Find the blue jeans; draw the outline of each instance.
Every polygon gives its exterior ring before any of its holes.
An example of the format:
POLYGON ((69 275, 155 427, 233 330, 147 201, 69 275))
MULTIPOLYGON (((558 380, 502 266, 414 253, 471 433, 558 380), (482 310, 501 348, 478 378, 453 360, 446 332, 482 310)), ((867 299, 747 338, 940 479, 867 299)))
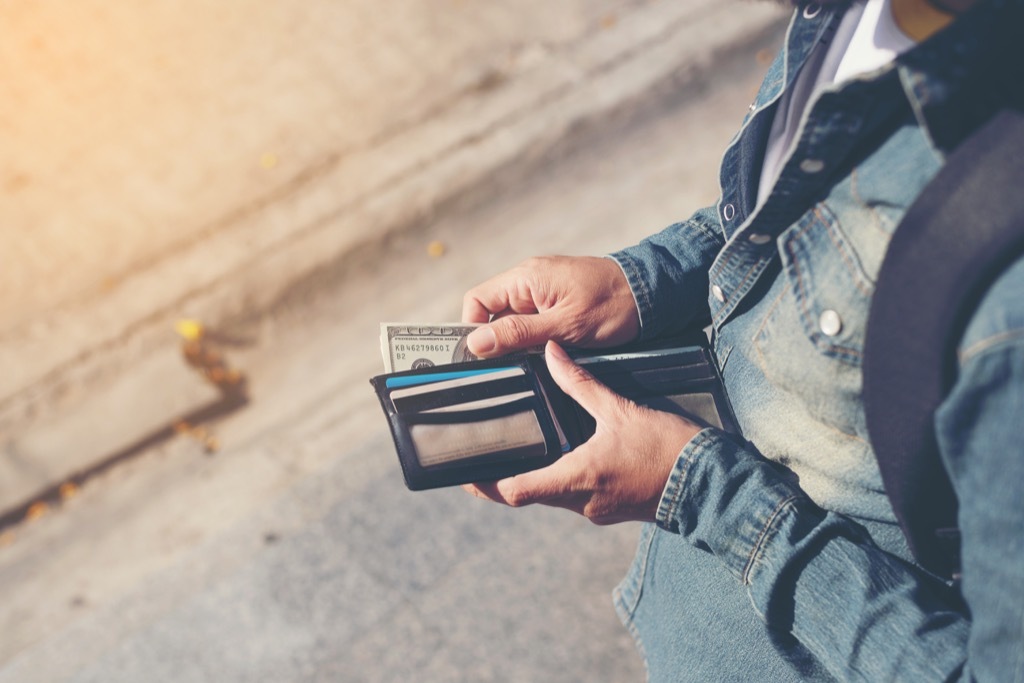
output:
POLYGON ((696 549, 675 535, 648 524, 642 528, 636 559, 628 574, 615 591, 615 605, 620 617, 634 638, 648 668, 648 677, 651 682, 688 680, 703 681, 768 681, 779 682, 829 679, 812 657, 802 650, 789 634, 771 630, 759 619, 752 619, 751 603, 745 591, 714 557, 696 549), (788 661, 780 657, 773 641, 786 641, 790 653, 788 661), (687 568, 684 576, 679 569, 687 568), (716 596, 712 602, 706 596, 716 596))

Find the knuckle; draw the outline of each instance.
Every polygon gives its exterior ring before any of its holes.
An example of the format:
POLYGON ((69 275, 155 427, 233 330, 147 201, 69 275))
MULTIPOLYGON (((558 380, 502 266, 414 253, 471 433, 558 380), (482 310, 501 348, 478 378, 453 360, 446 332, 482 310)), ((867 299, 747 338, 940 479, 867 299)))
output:
POLYGON ((524 342, 528 337, 529 331, 523 318, 516 316, 511 316, 502 319, 498 326, 500 335, 504 343, 509 346, 515 346, 524 342))
POLYGON ((521 265, 524 269, 531 270, 546 268, 552 261, 552 257, 544 255, 536 255, 530 257, 523 261, 521 265))
POLYGON ((513 486, 505 493, 504 497, 506 502, 510 507, 517 508, 522 507, 529 504, 530 501, 525 491, 518 486, 513 486))
POLYGON ((543 264, 543 258, 539 256, 531 256, 521 262, 519 268, 522 270, 529 271, 533 270, 539 266, 543 264))
POLYGON ((614 523, 614 519, 607 508, 594 502, 590 502, 583 510, 583 516, 596 526, 607 526, 614 523))

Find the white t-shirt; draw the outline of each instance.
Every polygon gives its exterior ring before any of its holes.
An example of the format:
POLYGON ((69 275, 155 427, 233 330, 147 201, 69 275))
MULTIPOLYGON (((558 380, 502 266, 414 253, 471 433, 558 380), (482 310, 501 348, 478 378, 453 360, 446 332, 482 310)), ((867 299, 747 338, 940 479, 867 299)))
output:
POLYGON ((884 66, 916 43, 899 29, 893 17, 889 0, 854 0, 834 33, 823 37, 821 46, 808 59, 792 87, 779 103, 770 134, 760 177, 757 204, 761 205, 769 194, 799 132, 805 110, 821 90, 830 84, 842 82, 884 66))

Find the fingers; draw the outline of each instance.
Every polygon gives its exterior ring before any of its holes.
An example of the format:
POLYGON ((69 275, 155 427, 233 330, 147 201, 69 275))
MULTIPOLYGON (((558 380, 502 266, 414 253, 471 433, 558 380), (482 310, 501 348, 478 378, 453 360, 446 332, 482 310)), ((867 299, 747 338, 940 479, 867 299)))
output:
POLYGON ((546 503, 574 509, 572 494, 582 489, 583 478, 579 468, 579 458, 564 457, 547 467, 497 481, 485 482, 464 485, 463 489, 477 497, 505 504, 515 508, 538 503, 546 503))
POLYGON ((469 350, 478 356, 486 358, 541 345, 549 339, 580 345, 595 346, 617 345, 636 338, 640 330, 639 312, 627 279, 617 264, 610 259, 594 257, 536 257, 471 289, 463 298, 462 321, 470 323, 491 323, 468 337, 469 350))
POLYGON ((499 356, 515 351, 542 346, 548 340, 559 335, 556 326, 561 322, 560 317, 555 311, 526 315, 504 315, 494 320, 488 325, 475 330, 467 338, 468 349, 478 357, 485 358, 499 356))
POLYGON ((490 279, 468 291, 463 297, 462 321, 473 323, 488 322, 491 316, 505 311, 524 312, 536 312, 529 294, 530 287, 522 279, 518 269, 512 269, 490 279), (523 296, 524 290, 528 296, 523 296))
POLYGON ((487 303, 475 296, 476 288, 467 293, 464 298, 461 321, 465 323, 485 323, 489 321, 492 313, 496 313, 504 310, 507 306, 507 300, 503 303, 498 299, 493 300, 489 307, 487 303))
POLYGON ((548 369, 552 377, 562 390, 577 402, 601 424, 602 419, 614 415, 616 411, 621 409, 625 401, 597 380, 588 372, 573 361, 558 344, 552 341, 545 346, 545 353, 548 369))
POLYGON ((467 292, 463 300, 462 321, 472 323, 492 323, 474 332, 467 337, 468 348, 475 355, 482 358, 494 357, 518 350, 540 345, 551 336, 544 328, 549 324, 549 317, 542 320, 532 319, 538 310, 529 281, 521 276, 519 267, 491 279, 467 292))

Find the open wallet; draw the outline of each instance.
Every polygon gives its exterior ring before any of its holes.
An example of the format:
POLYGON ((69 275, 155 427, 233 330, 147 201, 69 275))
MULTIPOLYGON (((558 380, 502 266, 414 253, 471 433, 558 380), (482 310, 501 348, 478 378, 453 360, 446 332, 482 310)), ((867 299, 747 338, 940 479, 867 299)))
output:
MULTIPOLYGON (((464 363, 428 367, 377 376, 370 380, 386 415, 408 489, 421 490, 503 478, 549 465, 589 439, 596 427, 593 417, 558 387, 549 373, 543 353, 530 353, 464 363)), ((568 351, 575 361, 615 392, 645 406, 682 415, 699 424, 739 434, 716 364, 703 334, 649 347, 625 347, 609 350, 568 351)))

